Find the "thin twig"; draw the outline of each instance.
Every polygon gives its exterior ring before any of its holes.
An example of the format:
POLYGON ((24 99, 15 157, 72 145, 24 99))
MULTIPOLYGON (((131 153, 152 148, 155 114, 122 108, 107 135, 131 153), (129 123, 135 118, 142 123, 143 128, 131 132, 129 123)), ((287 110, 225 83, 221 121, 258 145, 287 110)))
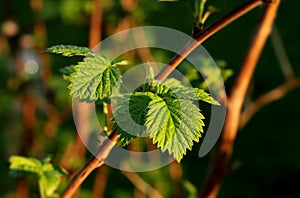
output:
POLYGON ((137 174, 138 173, 132 172, 122 171, 122 174, 126 176, 131 182, 135 187, 137 189, 145 195, 146 195, 153 198, 163 198, 159 191, 154 188, 149 184, 142 178, 137 174))
POLYGON ((273 30, 271 34, 271 41, 276 55, 277 59, 278 60, 286 80, 290 79, 294 77, 294 73, 290 62, 285 50, 285 48, 282 42, 282 40, 278 30, 276 26, 274 24, 273 29, 273 30))
POLYGON ((264 94, 259 97, 253 102, 248 105, 242 113, 240 119, 239 127, 242 128, 246 125, 251 118, 259 109, 268 104, 282 98, 290 91, 300 86, 300 78, 294 78, 286 81, 286 82, 279 86, 264 94))
POLYGON ((271 31, 272 25, 276 15, 280 0, 272 2, 268 2, 265 8, 264 13, 261 20, 255 33, 246 57, 242 65, 241 70, 231 92, 231 94, 228 100, 228 108, 226 116, 225 123, 223 130, 222 137, 220 144, 218 148, 214 154, 215 159, 213 159, 211 172, 209 173, 207 181, 205 184, 201 197, 210 198, 216 197, 222 180, 227 171, 227 164, 230 157, 232 153, 233 147, 233 143, 235 139, 238 129, 242 105, 244 101, 245 95, 255 68, 263 48, 269 35, 271 31))

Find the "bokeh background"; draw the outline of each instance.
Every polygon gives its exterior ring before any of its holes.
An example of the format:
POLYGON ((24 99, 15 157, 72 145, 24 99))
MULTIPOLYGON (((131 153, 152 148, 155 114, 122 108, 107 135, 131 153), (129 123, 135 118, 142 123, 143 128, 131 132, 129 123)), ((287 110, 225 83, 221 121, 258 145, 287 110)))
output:
MULTIPOLYGON (((62 192, 72 174, 82 166, 90 154, 85 152, 77 135, 72 115, 71 103, 66 84, 58 70, 65 65, 69 65, 79 60, 52 56, 40 52, 53 45, 62 44, 69 44, 88 47, 91 38, 89 37, 93 0, 0 0, 0 126, 0 197, 38 197, 38 186, 33 176, 13 177, 9 174, 8 158, 12 155, 32 156, 41 159, 51 153, 53 163, 63 166, 70 174, 64 177, 58 192, 62 192)), ((221 186, 219 197, 287 197, 299 194, 298 189, 300 185, 300 108, 299 104, 300 88, 294 88, 283 97, 261 108, 240 131, 235 142, 235 149, 229 165, 230 169, 221 186)), ((91 174, 81 187, 77 197, 151 197, 140 192, 135 184, 142 181, 148 183, 165 197, 196 197, 201 190, 209 165, 210 155, 199 159, 197 155, 200 144, 195 144, 192 151, 188 153, 181 164, 173 163, 156 171, 130 174, 104 166, 91 174)), ((299 30, 300 18, 298 12, 300 4, 298 1, 286 1, 282 0, 274 28, 273 39, 269 39, 256 69, 246 102, 246 104, 286 82, 285 80, 300 75, 299 62, 299 30)), ((191 35, 193 25, 193 13, 186 2, 160 2, 152 0, 101 0, 101 24, 101 40, 119 31, 132 27, 147 25, 170 27, 191 35)), ((233 73, 226 83, 226 90, 230 90, 245 54, 254 29, 263 9, 257 8, 205 41, 203 45, 215 60, 222 60, 233 73)), ((217 1, 209 0, 207 5, 212 5, 219 9, 208 20, 206 26, 217 20, 241 3, 237 0, 225 0, 217 1)), ((149 51, 145 50, 141 53, 128 53, 127 58, 133 63, 142 62, 149 51)), ((151 57, 155 60, 166 61, 170 58, 170 54, 154 50, 151 57)), ((131 145, 131 149, 138 149, 136 145, 131 145)), ((187 73, 187 69, 181 69, 187 73)), ((198 84, 197 80, 192 83, 198 84)))

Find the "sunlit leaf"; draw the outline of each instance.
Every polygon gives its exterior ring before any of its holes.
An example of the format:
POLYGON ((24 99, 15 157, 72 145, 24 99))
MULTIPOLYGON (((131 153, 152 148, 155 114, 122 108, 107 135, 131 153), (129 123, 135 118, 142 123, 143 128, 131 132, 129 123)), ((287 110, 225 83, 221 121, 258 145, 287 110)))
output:
POLYGON ((44 51, 43 52, 56 54, 60 54, 60 55, 68 57, 75 56, 84 56, 93 55, 94 53, 93 51, 86 47, 81 47, 70 45, 57 45, 48 48, 44 51))
POLYGON ((83 61, 79 63, 77 71, 71 74, 69 80, 70 78, 71 84, 67 87, 70 89, 70 93, 73 97, 77 97, 81 100, 88 101, 94 101, 98 99, 102 99, 105 97, 109 97, 112 93, 112 91, 120 77, 120 73, 117 67, 111 66, 111 62, 102 55, 97 54, 94 56, 90 56, 86 57, 83 61))
POLYGON ((161 97, 157 95, 154 95, 148 106, 149 109, 146 116, 146 120, 145 124, 147 128, 147 133, 149 133, 150 137, 153 141, 153 143, 157 143, 157 146, 163 150, 161 151, 168 151, 179 163, 183 157, 186 153, 187 149, 191 150, 194 141, 198 142, 200 137, 203 130, 204 122, 201 120, 205 118, 200 112, 197 106, 192 103, 194 102, 187 100, 182 100, 166 97, 161 97))
POLYGON ((209 94, 202 89, 189 87, 182 87, 178 88, 173 88, 172 90, 172 94, 175 94, 177 98, 188 100, 198 100, 209 103, 209 104, 220 105, 218 101, 217 101, 209 94))
POLYGON ((13 171, 18 171, 36 174, 38 177, 38 181, 41 193, 41 196, 45 197, 45 195, 48 197, 52 197, 55 193, 54 194, 55 191, 58 187, 61 181, 61 176, 68 173, 65 170, 58 166, 55 166, 50 163, 51 159, 50 157, 47 157, 42 160, 38 160, 34 158, 28 158, 20 156, 12 156, 9 158, 10 166, 10 170, 13 171))
POLYGON ((147 109, 148 104, 152 99, 147 95, 150 93, 144 92, 136 92, 130 95, 126 95, 121 99, 119 100, 113 113, 114 115, 115 126, 119 127, 118 128, 118 133, 122 134, 118 141, 123 146, 127 145, 130 141, 140 134, 144 132, 145 128, 144 125, 147 109))

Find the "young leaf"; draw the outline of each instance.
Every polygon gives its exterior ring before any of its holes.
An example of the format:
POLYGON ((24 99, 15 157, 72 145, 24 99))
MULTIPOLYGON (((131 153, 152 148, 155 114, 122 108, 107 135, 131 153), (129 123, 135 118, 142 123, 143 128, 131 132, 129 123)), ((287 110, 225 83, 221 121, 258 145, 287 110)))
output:
POLYGON ((71 74, 69 79, 72 83, 67 87, 70 89, 70 93, 73 97, 77 97, 82 100, 89 101, 94 101, 98 99, 102 99, 111 95, 113 89, 120 77, 120 73, 117 67, 111 66, 111 62, 103 56, 99 54, 95 54, 95 56, 89 56, 84 59, 84 61, 79 63, 77 71, 71 74))
POLYGON ((178 88, 173 88, 172 90, 172 94, 175 94, 178 98, 186 100, 200 100, 204 102, 206 102, 210 104, 216 105, 220 105, 219 102, 214 99, 211 95, 207 93, 203 90, 198 88, 186 87, 182 87, 178 88))
POLYGON ((146 72, 145 70, 146 76, 145 74, 145 79, 143 87, 143 89, 141 89, 145 92, 150 91, 152 87, 156 84, 155 77, 153 69, 150 64, 151 63, 147 63, 147 65, 145 65, 145 68, 146 72))
POLYGON ((60 54, 67 57, 76 56, 84 56, 93 55, 94 53, 93 51, 86 47, 81 47, 70 45, 58 45, 47 48, 45 51, 42 52, 57 54, 60 54))
POLYGON ((75 72, 77 69, 75 65, 69 65, 71 66, 67 66, 60 69, 59 70, 62 74, 69 75, 75 72))
POLYGON ((59 70, 63 75, 63 79, 69 82, 71 82, 70 75, 71 77, 71 74, 75 73, 78 69, 78 65, 69 65, 71 66, 67 66, 60 69, 59 70))
POLYGON ((184 85, 183 86, 182 82, 175 78, 168 78, 163 82, 163 86, 164 85, 171 88, 179 87, 183 87, 184 85))
POLYGON ((151 82, 154 81, 155 78, 153 69, 150 64, 149 62, 145 67, 146 71, 145 83, 151 82))
POLYGON ((54 169, 55 170, 44 172, 40 177, 39 182, 41 186, 43 186, 45 193, 47 196, 48 197, 54 194, 56 189, 57 189, 60 183, 61 179, 61 173, 58 171, 54 169))
POLYGON ((145 131, 144 125, 147 109, 148 103, 152 100, 149 96, 150 92, 136 92, 130 95, 126 95, 118 101, 117 105, 113 112, 114 118, 115 127, 118 127, 118 133, 122 135, 120 137, 117 141, 123 146, 127 145, 134 138, 145 131), (131 134, 127 133, 130 132, 131 134))
POLYGON ((42 170, 42 165, 40 161, 34 158, 29 158, 18 156, 11 156, 9 159, 10 165, 10 169, 12 170, 16 170, 20 171, 36 173, 39 174, 42 170))
POLYGON ((119 69, 115 66, 122 65, 129 63, 125 61, 118 62, 113 65, 107 58, 85 47, 80 47, 68 45, 59 45, 48 48, 45 52, 60 54, 64 56, 86 56, 83 61, 74 66, 74 65, 61 69, 61 71, 64 75, 64 79, 70 82, 68 87, 70 90, 70 95, 74 97, 78 97, 81 101, 95 101, 99 99, 105 99, 109 98, 112 93, 114 87, 120 78, 120 74, 119 69))
POLYGON ((98 98, 101 99, 105 98, 106 97, 110 97, 112 93, 114 88, 117 84, 117 83, 121 76, 120 72, 118 68, 114 66, 110 66, 106 68, 101 76, 101 79, 97 89, 98 98))
POLYGON ((63 169, 57 166, 52 165, 50 162, 51 158, 50 157, 46 157, 46 158, 42 160, 38 160, 34 158, 28 158, 20 156, 11 156, 9 160, 10 164, 10 169, 13 171, 19 171, 33 173, 37 175, 38 177, 38 181, 40 189, 40 193, 42 198, 53 196, 55 191, 58 187, 59 184, 61 180, 61 176, 68 173, 63 169))
POLYGON ((187 149, 191 150, 194 141, 198 142, 200 137, 203 130, 204 122, 201 120, 205 118, 200 112, 197 106, 192 103, 194 102, 187 100, 181 100, 168 97, 161 97, 157 95, 154 95, 149 103, 148 108, 149 109, 146 116, 146 120, 145 124, 147 128, 147 134, 148 132, 154 143, 158 143, 156 145, 164 151, 168 150, 169 154, 170 153, 179 163, 183 157, 186 153, 187 149))
POLYGON ((118 144, 123 147, 129 144, 132 140, 136 138, 136 136, 132 135, 125 131, 124 130, 116 125, 115 124, 115 128, 117 126, 118 128, 118 134, 120 134, 120 136, 117 141, 118 144))

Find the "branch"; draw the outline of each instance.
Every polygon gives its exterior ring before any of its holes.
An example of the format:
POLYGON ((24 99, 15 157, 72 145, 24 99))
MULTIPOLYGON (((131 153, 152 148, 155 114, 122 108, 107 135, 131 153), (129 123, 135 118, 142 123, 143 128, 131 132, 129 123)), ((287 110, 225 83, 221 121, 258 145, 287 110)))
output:
POLYGON ((286 82, 279 86, 264 94, 257 98, 254 102, 250 103, 250 105, 246 106, 241 115, 240 126, 238 127, 242 128, 246 125, 251 118, 259 109, 268 104, 272 102, 280 99, 285 96, 288 92, 296 88, 300 85, 300 80, 299 78, 295 78, 294 75, 292 67, 288 58, 282 42, 282 40, 278 31, 278 30, 274 24, 273 26, 273 30, 270 36, 276 56, 280 64, 283 73, 286 79, 286 82))
POLYGON ((221 19, 210 26, 206 29, 202 31, 195 35, 194 39, 189 42, 183 47, 181 51, 174 56, 169 62, 169 63, 156 77, 160 82, 164 81, 167 77, 185 58, 198 46, 207 39, 223 28, 228 25, 232 22, 263 3, 263 0, 251 0, 247 2, 246 2, 225 16, 221 19))
POLYGON ((93 170, 103 165, 105 160, 114 146, 116 142, 119 137, 119 135, 114 131, 111 139, 106 139, 101 147, 100 147, 98 152, 96 156, 92 156, 87 162, 85 166, 75 175, 62 195, 62 198, 71 198, 81 184, 93 170))
POLYGON ((94 48, 97 44, 98 45, 101 40, 101 33, 102 15, 102 11, 101 7, 102 3, 102 0, 93 0, 93 10, 91 20, 91 24, 89 36, 89 46, 90 48, 94 48))
POLYGON ((290 91, 300 86, 300 78, 293 78, 291 79, 286 81, 286 82, 279 86, 264 94, 259 97, 253 102, 248 106, 245 109, 242 113, 240 119, 239 127, 242 128, 246 125, 251 118, 259 109, 268 104, 282 98, 290 91))
POLYGON ((230 96, 228 100, 228 108, 224 126, 221 140, 220 145, 214 154, 215 159, 213 159, 212 169, 208 176, 207 182, 205 184, 203 192, 201 197, 216 197, 222 180, 227 170, 227 164, 230 157, 232 153, 233 147, 233 143, 235 139, 238 129, 240 119, 240 115, 246 92, 251 78, 263 48, 269 35, 271 31, 272 25, 276 15, 280 0, 277 0, 273 2, 267 2, 262 19, 255 33, 246 57, 242 65, 242 68, 234 85, 230 96))

